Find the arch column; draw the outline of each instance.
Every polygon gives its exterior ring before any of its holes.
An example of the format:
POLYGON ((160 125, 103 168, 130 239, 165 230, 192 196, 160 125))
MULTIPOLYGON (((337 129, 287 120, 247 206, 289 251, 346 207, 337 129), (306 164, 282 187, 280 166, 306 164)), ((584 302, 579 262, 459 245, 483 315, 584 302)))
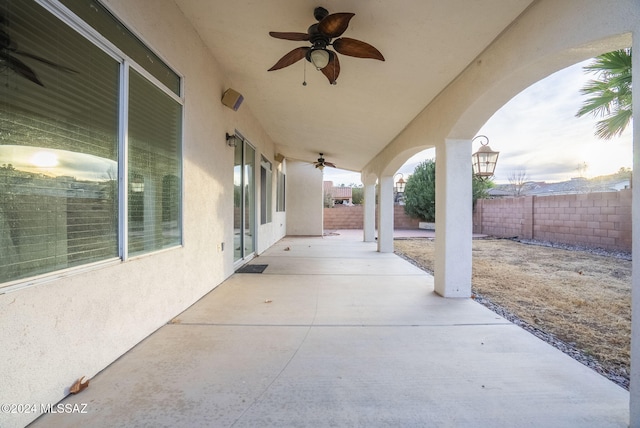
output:
POLYGON ((375 242, 375 212, 376 208, 375 203, 375 196, 376 188, 375 184, 365 184, 364 189, 364 196, 363 231, 364 237, 363 235, 364 242, 375 242))
POLYGON ((636 257, 632 257, 632 298, 631 302, 632 310, 631 340, 630 407, 630 428, 640 428, 640 257, 637 257, 640 252, 640 84, 634 82, 640 82, 640 25, 636 25, 634 29, 632 47, 636 54, 632 56, 632 79, 634 83, 632 87, 633 133, 633 164, 632 187, 632 251, 636 257))
POLYGON ((385 253, 394 252, 393 240, 394 220, 393 181, 393 176, 384 176, 379 179, 378 190, 378 251, 385 253))
POLYGON ((472 191, 471 140, 446 139, 442 145, 436 147, 436 217, 435 250, 434 281, 436 293, 444 297, 460 297, 467 298, 471 296, 471 279, 472 209, 472 191))

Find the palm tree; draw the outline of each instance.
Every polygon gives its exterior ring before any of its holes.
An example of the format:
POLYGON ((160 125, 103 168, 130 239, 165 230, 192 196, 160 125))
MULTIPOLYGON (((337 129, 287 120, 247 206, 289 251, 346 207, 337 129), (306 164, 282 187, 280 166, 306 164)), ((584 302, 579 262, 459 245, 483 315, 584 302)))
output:
POLYGON ((579 117, 588 114, 604 118, 597 122, 595 136, 604 139, 610 139, 621 134, 632 120, 632 80, 631 47, 607 53, 596 57, 594 62, 584 67, 585 72, 598 75, 598 80, 589 80, 580 91, 583 95, 590 96, 575 116, 579 117))

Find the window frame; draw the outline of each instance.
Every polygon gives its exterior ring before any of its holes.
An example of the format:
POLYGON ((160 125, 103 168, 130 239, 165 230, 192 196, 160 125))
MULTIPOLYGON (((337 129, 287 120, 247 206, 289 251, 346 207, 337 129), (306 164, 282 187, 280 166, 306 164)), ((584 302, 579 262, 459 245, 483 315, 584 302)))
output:
POLYGON ((286 174, 279 169, 277 169, 276 172, 276 213, 281 212, 286 212, 286 174))
POLYGON ((261 225, 272 223, 273 219, 273 164, 263 155, 261 155, 260 170, 260 178, 261 182, 260 184, 261 196, 260 201, 261 205, 260 210, 260 219, 261 225))
POLYGON ((100 4, 148 49, 160 59, 179 79, 179 95, 160 81, 129 56, 65 6, 55 0, 33 0, 38 4, 89 42, 115 60, 119 65, 119 70, 118 133, 118 229, 117 233, 118 247, 118 256, 27 277, 0 283, 0 295, 32 286, 83 273, 107 266, 114 265, 183 247, 184 243, 184 188, 185 104, 184 93, 185 77, 161 55, 156 52, 146 40, 138 35, 130 26, 100 0, 100 4), (129 82, 130 70, 134 70, 164 94, 180 105, 180 114, 181 128, 178 134, 180 138, 178 162, 178 170, 180 174, 180 186, 178 224, 180 235, 179 243, 168 247, 150 251, 130 257, 128 251, 128 161, 129 143, 128 139, 129 123, 129 82))

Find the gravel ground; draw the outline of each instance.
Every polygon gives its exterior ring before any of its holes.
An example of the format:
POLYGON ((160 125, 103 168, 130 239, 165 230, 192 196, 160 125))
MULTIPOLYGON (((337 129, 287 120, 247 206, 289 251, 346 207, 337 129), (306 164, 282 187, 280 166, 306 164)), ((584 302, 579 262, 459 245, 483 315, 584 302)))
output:
POLYGON ((565 244, 548 242, 548 241, 527 240, 519 239, 513 239, 516 241, 525 244, 537 245, 546 247, 562 249, 572 251, 581 251, 596 255, 609 257, 613 257, 628 261, 632 261, 632 252, 616 251, 599 248, 594 248, 565 244))

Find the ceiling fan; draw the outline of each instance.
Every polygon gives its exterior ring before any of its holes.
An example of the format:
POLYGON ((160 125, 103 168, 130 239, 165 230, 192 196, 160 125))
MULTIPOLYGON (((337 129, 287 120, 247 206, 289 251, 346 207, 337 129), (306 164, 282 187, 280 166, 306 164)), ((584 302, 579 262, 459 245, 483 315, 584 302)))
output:
POLYGON ((315 163, 314 161, 314 166, 322 171, 323 170, 325 166, 336 168, 336 166, 334 163, 328 162, 324 159, 323 154, 324 153, 319 153, 319 157, 315 163))
POLYGON ((384 57, 376 48, 369 44, 355 39, 345 37, 339 38, 346 30, 354 13, 338 13, 330 14, 324 7, 315 7, 314 16, 318 23, 312 25, 308 28, 307 33, 291 32, 269 32, 270 36, 281 39, 296 41, 309 41, 313 45, 309 47, 298 47, 286 54, 272 67, 268 71, 278 70, 291 65, 304 58, 311 63, 326 76, 330 83, 335 85, 340 71, 340 65, 336 52, 341 54, 361 58, 369 58, 384 61, 384 57), (336 51, 329 50, 327 46, 332 46, 336 51))

